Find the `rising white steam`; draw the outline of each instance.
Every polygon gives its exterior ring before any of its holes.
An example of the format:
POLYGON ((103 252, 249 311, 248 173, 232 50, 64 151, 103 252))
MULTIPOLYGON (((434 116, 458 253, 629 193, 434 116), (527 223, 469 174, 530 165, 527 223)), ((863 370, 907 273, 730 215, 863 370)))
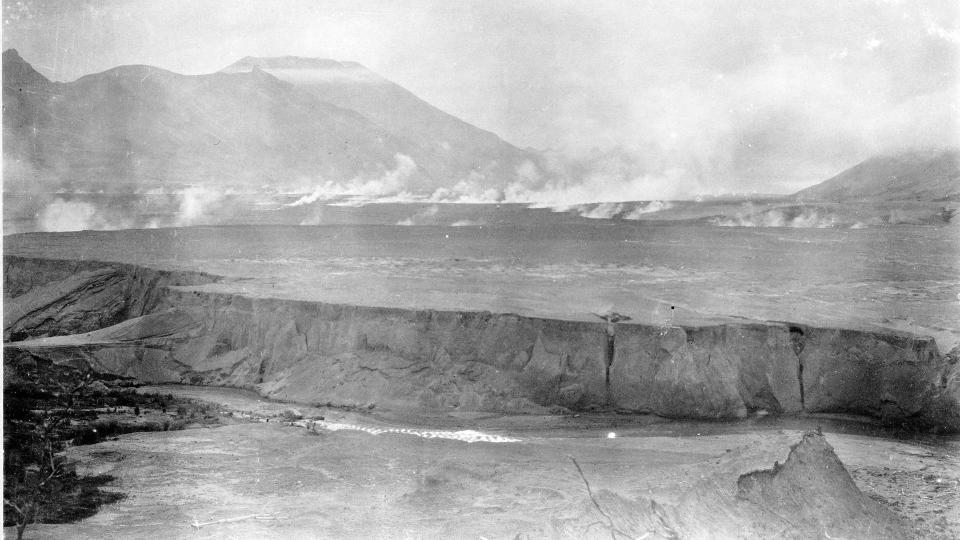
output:
POLYGON ((180 198, 179 212, 175 221, 175 226, 188 226, 204 222, 208 216, 209 212, 220 204, 224 196, 221 191, 201 186, 194 186, 183 191, 179 194, 180 198))
POLYGON ((673 204, 668 201, 649 201, 651 202, 625 203, 611 202, 571 205, 554 205, 543 203, 532 203, 527 207, 533 209, 548 209, 556 213, 574 213, 582 217, 590 219, 614 219, 637 220, 642 219, 644 216, 673 208, 673 204))
POLYGON ((88 230, 102 228, 101 220, 97 219, 97 210, 91 203, 76 201, 69 201, 58 198, 43 209, 39 218, 40 227, 43 231, 54 232, 88 230))
POLYGON ((436 220, 432 219, 438 214, 440 208, 436 205, 433 205, 414 215, 397 222, 397 225, 404 226, 409 226, 429 224, 436 220))
POLYGON ((700 181, 686 169, 675 168, 652 172, 632 163, 626 163, 622 154, 616 152, 580 160, 576 156, 548 155, 538 164, 530 160, 522 161, 508 177, 492 177, 482 171, 474 171, 446 186, 427 191, 417 187, 414 175, 418 167, 413 159, 403 154, 395 154, 396 166, 377 178, 358 176, 348 181, 325 180, 300 190, 301 196, 286 206, 295 207, 321 202, 333 206, 360 206, 376 203, 414 203, 418 202, 487 204, 496 203, 526 203, 535 208, 547 208, 564 211, 589 203, 614 203, 602 208, 582 208, 583 217, 604 219, 626 211, 625 219, 634 219, 643 213, 663 210, 659 206, 617 208, 615 204, 627 201, 640 201, 678 199, 687 193, 701 191, 700 181))
POLYGON ((602 203, 594 206, 583 206, 579 207, 579 215, 589 219, 610 219, 623 212, 624 205, 620 203, 602 203))
POLYGON ((322 212, 318 212, 309 217, 304 219, 298 224, 301 226, 318 226, 322 224, 322 212))
POLYGON ((387 171, 379 178, 370 179, 359 176, 345 182, 325 181, 319 184, 315 185, 312 192, 287 205, 292 207, 310 204, 320 201, 335 201, 341 205, 361 205, 373 202, 386 202, 390 199, 399 202, 408 202, 418 199, 407 192, 408 181, 417 169, 417 164, 411 157, 399 153, 394 156, 396 163, 396 168, 387 171))
POLYGON ((806 208, 796 211, 790 208, 776 208, 760 211, 752 211, 752 205, 747 205, 748 210, 744 212, 739 212, 733 216, 720 217, 715 219, 714 223, 719 226, 742 227, 764 227, 813 228, 831 228, 844 226, 834 215, 824 215, 814 209, 806 208))
POLYGON ((53 232, 88 230, 114 230, 132 228, 151 228, 192 225, 217 221, 216 211, 222 207, 230 191, 200 186, 195 186, 180 190, 170 190, 157 188, 146 190, 137 195, 149 201, 148 206, 161 215, 144 215, 137 206, 116 204, 110 195, 98 196, 84 200, 70 200, 64 197, 58 197, 43 206, 37 215, 37 228, 42 231, 53 232))
POLYGON ((648 203, 642 203, 637 205, 629 212, 624 215, 623 218, 629 220, 636 220, 641 219, 642 216, 655 213, 673 208, 673 204, 668 201, 655 200, 648 203))
POLYGON ((304 205, 311 204, 324 197, 324 192, 322 188, 318 187, 312 193, 304 196, 296 200, 295 202, 287 204, 286 206, 293 207, 304 205))

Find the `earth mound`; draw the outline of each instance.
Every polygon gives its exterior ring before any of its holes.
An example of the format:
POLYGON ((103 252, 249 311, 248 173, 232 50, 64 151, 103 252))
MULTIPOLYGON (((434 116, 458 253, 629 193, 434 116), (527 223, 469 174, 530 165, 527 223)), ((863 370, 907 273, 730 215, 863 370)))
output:
POLYGON ((783 465, 775 464, 772 469, 753 472, 741 476, 737 483, 737 500, 759 516, 771 514, 787 522, 793 530, 784 537, 811 538, 831 537, 898 538, 908 537, 902 525, 892 512, 860 491, 832 448, 821 434, 807 432, 800 442, 792 447, 788 459, 783 465))
POLYGON ((832 448, 821 433, 808 432, 792 447, 784 464, 775 462, 773 468, 756 470, 738 475, 736 471, 753 460, 736 452, 718 460, 716 473, 703 478, 673 504, 643 497, 631 500, 607 490, 590 493, 591 502, 582 504, 572 516, 555 524, 562 536, 585 538, 627 537, 652 539, 703 538, 756 538, 819 539, 840 538, 899 539, 912 537, 901 518, 860 491, 832 448))

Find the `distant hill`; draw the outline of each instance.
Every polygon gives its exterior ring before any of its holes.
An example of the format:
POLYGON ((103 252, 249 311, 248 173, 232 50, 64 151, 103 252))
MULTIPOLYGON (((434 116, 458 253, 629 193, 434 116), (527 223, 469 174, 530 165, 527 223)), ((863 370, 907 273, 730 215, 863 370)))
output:
POLYGON ((377 109, 371 96, 359 90, 355 105, 345 97, 350 86, 293 84, 282 69, 275 76, 253 65, 207 75, 187 76, 148 66, 123 66, 65 83, 51 82, 37 72, 13 49, 3 52, 3 114, 4 190, 42 185, 45 189, 110 191, 188 185, 245 186, 309 186, 325 181, 345 183, 357 178, 394 184, 391 188, 429 193, 475 173, 514 174, 516 166, 529 156, 496 137, 437 110, 406 91, 353 64, 309 60, 310 69, 344 74, 358 72, 382 87, 384 103, 377 109), (392 116, 386 111, 392 106, 403 111, 392 116), (437 133, 435 142, 428 142, 427 133, 437 133), (404 104, 417 103, 416 110, 404 104))
POLYGON ((436 108, 402 87, 384 78, 355 62, 340 62, 327 59, 286 56, 262 58, 247 57, 223 69, 221 73, 246 73, 258 68, 305 90, 323 101, 358 112, 384 128, 392 135, 404 139, 417 148, 414 158, 435 176, 442 178, 461 178, 472 171, 490 178, 508 178, 514 176, 518 167, 528 160, 536 162, 538 156, 507 143, 494 134, 476 127, 436 108))
POLYGON ((908 152, 871 158, 821 183, 797 192, 794 196, 803 200, 836 202, 953 201, 960 201, 960 150, 930 150, 908 152))

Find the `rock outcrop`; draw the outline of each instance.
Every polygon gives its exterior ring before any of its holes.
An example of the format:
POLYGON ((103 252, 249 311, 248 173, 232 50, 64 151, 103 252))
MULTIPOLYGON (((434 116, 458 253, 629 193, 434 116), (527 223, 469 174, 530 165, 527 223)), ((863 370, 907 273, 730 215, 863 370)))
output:
MULTIPOLYGON (((905 538, 909 536, 902 522, 890 510, 860 491, 838 457, 822 435, 815 433, 806 433, 800 442, 792 446, 785 464, 775 463, 772 469, 761 470, 741 475, 737 482, 737 500, 746 512, 756 518, 763 514, 787 517, 787 524, 794 528, 786 537, 805 538, 824 536, 851 538, 905 538)), ((757 536, 763 537, 779 534, 779 530, 768 528, 757 536)), ((752 523, 762 522, 753 518, 752 523)))
POLYGON ((816 433, 806 433, 790 450, 784 464, 774 463, 772 468, 741 472, 743 468, 776 451, 772 448, 739 449, 717 461, 711 474, 705 476, 682 495, 676 503, 643 497, 631 500, 605 489, 591 495, 592 501, 570 510, 557 523, 558 537, 599 538, 621 537, 654 539, 767 538, 805 539, 809 538, 886 539, 911 538, 910 529, 903 519, 859 490, 850 475, 823 436, 816 433))
POLYGON ((673 416, 708 418, 744 417, 750 411, 762 409, 771 412, 797 412, 803 410, 797 360, 791 346, 789 326, 777 324, 728 324, 695 328, 623 325, 618 328, 611 381, 612 399, 618 406, 632 410, 675 411, 673 416))
POLYGON ((147 314, 155 309, 159 298, 167 286, 209 283, 216 281, 217 277, 201 273, 160 271, 133 265, 100 263, 96 261, 74 261, 11 257, 4 257, 4 341, 16 341, 20 339, 83 333, 113 325, 125 320, 147 314))
POLYGON ((15 347, 65 363, 75 363, 152 382, 172 382, 252 388, 269 397, 302 402, 403 408, 520 411, 618 409, 681 418, 733 419, 761 410, 773 413, 832 412, 868 415, 891 422, 912 422, 949 429, 960 427, 957 385, 948 356, 940 356, 933 339, 906 334, 810 327, 778 322, 714 324, 694 327, 617 324, 611 337, 606 323, 560 320, 483 312, 392 309, 258 298, 203 290, 202 284, 216 280, 213 276, 152 270, 128 265, 67 262, 7 257, 5 338, 15 347))

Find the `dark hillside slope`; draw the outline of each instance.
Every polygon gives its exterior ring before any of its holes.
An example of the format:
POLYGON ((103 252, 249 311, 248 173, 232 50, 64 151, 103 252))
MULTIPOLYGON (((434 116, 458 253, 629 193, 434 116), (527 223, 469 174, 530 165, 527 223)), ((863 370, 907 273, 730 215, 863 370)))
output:
POLYGON ((796 193, 795 197, 806 200, 837 202, 934 201, 960 201, 960 150, 928 150, 908 152, 871 158, 821 183, 796 193))

